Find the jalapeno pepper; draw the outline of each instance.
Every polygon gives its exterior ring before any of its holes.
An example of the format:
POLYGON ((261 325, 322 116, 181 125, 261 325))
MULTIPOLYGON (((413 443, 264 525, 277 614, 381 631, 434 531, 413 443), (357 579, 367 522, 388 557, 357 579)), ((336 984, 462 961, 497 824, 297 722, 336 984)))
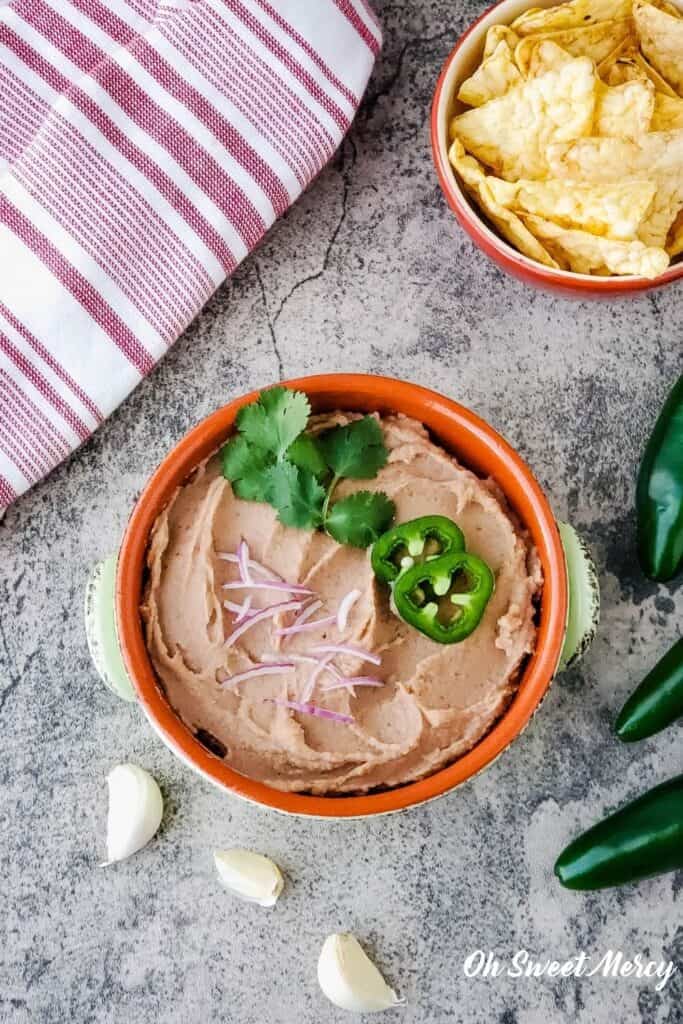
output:
POLYGON ((447 554, 407 569, 399 575, 394 586, 393 597, 396 609, 401 618, 431 639, 441 644, 453 644, 465 640, 479 624, 494 588, 494 576, 488 565, 479 558, 464 551, 452 551, 447 554))
POLYGON ((624 705, 615 725, 615 732, 620 739, 627 742, 643 739, 660 731, 683 715, 683 637, 660 660, 637 688, 624 705))
POLYGON ((662 410, 645 450, 639 473, 636 496, 638 519, 638 548, 640 561, 644 572, 653 579, 665 581, 675 576, 683 563, 683 374, 674 386, 662 410))
POLYGON ((577 838, 562 852, 555 865, 555 873, 563 886, 571 889, 590 890, 625 884, 683 867, 683 774, 655 787, 602 821, 577 838))
POLYGON ((371 557, 372 568, 377 577, 387 583, 393 583, 402 572, 416 564, 420 564, 450 552, 464 550, 465 542, 463 534, 459 527, 447 517, 438 515, 430 515, 417 518, 399 525, 381 535, 373 546, 371 557))

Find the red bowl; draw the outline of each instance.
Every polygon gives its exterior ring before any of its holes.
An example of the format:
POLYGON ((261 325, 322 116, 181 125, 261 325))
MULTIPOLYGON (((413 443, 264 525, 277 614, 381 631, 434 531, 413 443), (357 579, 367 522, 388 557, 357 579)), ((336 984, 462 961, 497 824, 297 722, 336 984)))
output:
MULTIPOLYGON (((442 191, 457 220, 478 247, 504 270, 528 284, 568 296, 584 298, 603 298, 644 292, 661 287, 683 278, 683 259, 673 264, 655 278, 631 276, 604 277, 580 274, 546 267, 520 253, 491 229, 474 206, 463 189, 448 159, 449 138, 448 125, 452 113, 458 109, 456 96, 460 83, 470 75, 481 59, 486 31, 494 24, 508 24, 529 7, 528 0, 501 0, 481 15, 460 38, 446 60, 438 79, 431 109, 431 135, 433 158, 442 191)), ((535 6, 553 7, 558 0, 536 0, 535 6)))
POLYGON ((530 533, 540 556, 544 577, 535 654, 526 663, 515 698, 489 733, 467 754, 421 781, 369 795, 324 797, 285 792, 244 776, 205 749, 171 707, 155 675, 146 646, 140 612, 147 547, 153 524, 180 484, 231 433, 238 410, 258 397, 255 391, 233 401, 200 423, 171 450, 145 487, 133 511, 119 553, 116 586, 116 614, 118 634, 125 666, 147 717, 160 736, 179 757, 224 790, 270 808, 294 814, 336 818, 366 816, 395 811, 428 801, 458 786, 489 765, 526 726, 544 696, 557 669, 566 629, 568 602, 566 563, 556 522, 548 502, 531 471, 514 449, 484 421, 458 403, 427 389, 403 381, 369 375, 331 374, 286 381, 285 386, 306 391, 314 412, 341 408, 364 412, 402 413, 420 420, 448 450, 479 475, 493 477, 530 533))

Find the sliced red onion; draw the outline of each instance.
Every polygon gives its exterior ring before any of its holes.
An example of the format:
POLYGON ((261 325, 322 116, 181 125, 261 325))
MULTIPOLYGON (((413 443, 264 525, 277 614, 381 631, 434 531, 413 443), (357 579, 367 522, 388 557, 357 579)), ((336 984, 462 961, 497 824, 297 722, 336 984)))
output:
POLYGON ((351 716, 319 707, 310 703, 272 698, 264 698, 265 701, 302 713, 346 724, 353 724, 354 718, 351 716))
MULTIPOLYGON (((281 576, 252 558, 248 559, 248 568, 261 575, 269 579, 274 579, 283 583, 284 581, 281 576)), ((233 564, 239 564, 239 560, 236 554, 228 552, 215 552, 218 558, 233 564)))
POLYGON ((335 653, 357 657, 364 661, 377 665, 381 665, 381 658, 356 644, 342 644, 317 644, 312 648, 312 652, 317 653, 335 653))
POLYGON ((329 668, 335 677, 339 677, 339 673, 329 664, 334 656, 330 654, 320 660, 310 674, 303 691, 302 696, 302 701, 306 702, 310 700, 313 695, 317 681, 321 674, 329 668))
POLYGON ((233 623, 237 625, 244 621, 250 617, 250 611, 252 603, 252 596, 248 595, 245 599, 233 623))
POLYGON ((233 624, 238 624, 249 617, 252 601, 251 595, 249 595, 242 604, 238 604, 228 600, 223 600, 223 606, 229 611, 235 614, 236 618, 233 620, 233 624))
POLYGON ((230 582, 222 585, 222 589, 229 590, 251 589, 256 590, 266 590, 281 591, 309 596, 315 593, 310 589, 297 584, 291 584, 277 580, 268 581, 230 582))
POLYGON ((370 687, 380 687, 384 686, 383 681, 373 677, 367 677, 359 676, 357 677, 343 677, 323 687, 323 692, 325 692, 347 687, 361 686, 370 687))
MULTIPOLYGON (((341 674, 335 666, 331 664, 332 656, 322 657, 324 656, 301 655, 287 652, 286 657, 288 661, 304 664, 311 664, 315 666, 323 665, 325 669, 331 673, 336 678, 341 678, 341 674)), ((282 656, 278 654, 267 654, 262 656, 261 663, 271 664, 279 659, 282 656)))
POLYGON ((294 626, 302 624, 310 618, 318 609, 322 607, 323 602, 319 598, 306 603, 301 612, 296 616, 291 625, 294 626))
POLYGON ((249 557, 250 559, 249 547, 246 541, 242 537, 237 549, 237 555, 240 577, 243 583, 251 583, 252 579, 249 570, 249 557))
POLYGON ((288 602, 282 602, 262 609, 253 613, 232 632, 225 642, 226 647, 232 646, 239 637, 250 628, 267 619, 271 618, 280 613, 296 610, 301 607, 301 602, 297 601, 290 601, 288 602))
POLYGON ((290 662, 283 662, 279 663, 272 663, 267 666, 261 665, 257 665, 251 668, 232 675, 220 681, 220 685, 222 688, 235 686, 244 681, 267 675, 278 675, 285 671, 292 670, 295 666, 290 662))
POLYGON ((337 627, 340 633, 344 633, 347 627, 349 613, 361 595, 361 590, 354 589, 345 595, 340 604, 337 613, 337 627))
POLYGON ((275 633, 276 636, 287 636, 294 635, 299 633, 316 629, 333 624, 337 621, 335 616, 328 616, 318 620, 295 624, 288 627, 279 628, 275 633))

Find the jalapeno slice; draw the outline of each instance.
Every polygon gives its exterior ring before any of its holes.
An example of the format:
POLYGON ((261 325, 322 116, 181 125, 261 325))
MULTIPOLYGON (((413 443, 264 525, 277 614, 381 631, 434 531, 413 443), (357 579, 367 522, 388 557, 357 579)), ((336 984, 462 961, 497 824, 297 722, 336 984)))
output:
POLYGON ((494 576, 488 565, 478 557, 463 551, 455 551, 430 561, 412 567, 400 574, 394 586, 393 597, 396 610, 402 619, 431 639, 441 644, 454 644, 464 640, 478 627, 494 588, 494 576))
POLYGON ((392 583, 406 570, 454 551, 461 551, 465 549, 465 540, 462 532, 455 522, 445 516, 437 515, 430 515, 417 518, 401 524, 381 535, 373 546, 371 557, 372 568, 376 576, 384 582, 392 583))

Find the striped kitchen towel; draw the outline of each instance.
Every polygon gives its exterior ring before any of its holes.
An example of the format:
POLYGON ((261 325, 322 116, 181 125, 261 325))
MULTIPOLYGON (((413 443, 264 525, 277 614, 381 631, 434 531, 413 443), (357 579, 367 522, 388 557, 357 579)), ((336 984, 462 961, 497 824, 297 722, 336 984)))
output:
POLYGON ((0 511, 83 442, 155 364, 212 294, 330 159, 353 119, 380 45, 380 29, 366 0, 9 0, 0 0, 0 511))

